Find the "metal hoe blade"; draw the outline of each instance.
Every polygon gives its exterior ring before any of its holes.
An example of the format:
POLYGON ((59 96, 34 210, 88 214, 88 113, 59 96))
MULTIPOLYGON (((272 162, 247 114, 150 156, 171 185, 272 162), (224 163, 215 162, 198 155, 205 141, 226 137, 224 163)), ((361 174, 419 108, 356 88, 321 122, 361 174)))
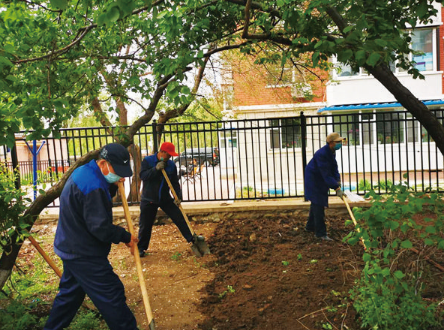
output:
POLYGON ((344 193, 351 202, 365 202, 365 199, 358 195, 347 190, 344 193))

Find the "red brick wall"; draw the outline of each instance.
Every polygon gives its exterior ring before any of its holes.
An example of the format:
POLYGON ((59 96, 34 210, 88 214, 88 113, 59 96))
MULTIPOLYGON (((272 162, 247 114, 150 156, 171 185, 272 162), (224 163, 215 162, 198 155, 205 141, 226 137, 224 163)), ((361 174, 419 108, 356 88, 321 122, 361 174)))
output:
POLYGON ((293 97, 289 86, 283 87, 267 87, 267 70, 259 65, 254 65, 253 62, 243 59, 237 59, 231 63, 233 73, 234 101, 235 106, 269 105, 276 104, 289 104, 296 103, 317 102, 324 101, 325 89, 325 82, 328 74, 324 72, 317 72, 324 77, 324 83, 317 79, 309 83, 312 85, 312 90, 315 97, 311 100, 293 97))

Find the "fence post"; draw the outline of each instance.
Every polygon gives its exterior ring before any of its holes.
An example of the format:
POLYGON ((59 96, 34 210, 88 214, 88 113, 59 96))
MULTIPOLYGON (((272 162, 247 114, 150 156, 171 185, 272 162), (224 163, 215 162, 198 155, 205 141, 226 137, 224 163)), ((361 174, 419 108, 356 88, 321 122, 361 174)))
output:
POLYGON ((20 189, 21 185, 20 178, 20 173, 18 160, 17 153, 16 142, 14 138, 14 144, 11 150, 11 158, 14 174, 15 180, 15 187, 17 190, 20 189))
POLYGON ((157 124, 156 120, 153 120, 152 126, 153 134, 153 143, 154 153, 158 152, 158 148, 157 133, 157 124))
POLYGON ((306 117, 303 112, 302 110, 300 114, 301 134, 301 141, 302 155, 302 159, 303 165, 302 163, 303 174, 304 194, 304 200, 307 201, 306 197, 305 196, 305 171, 307 164, 307 157, 306 150, 307 142, 306 135, 307 137, 306 121, 306 117))

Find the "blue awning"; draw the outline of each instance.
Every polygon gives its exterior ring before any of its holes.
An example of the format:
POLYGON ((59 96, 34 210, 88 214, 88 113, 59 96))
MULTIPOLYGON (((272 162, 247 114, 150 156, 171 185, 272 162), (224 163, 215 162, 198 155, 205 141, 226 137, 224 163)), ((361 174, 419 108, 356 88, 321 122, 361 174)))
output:
MULTIPOLYGON (((382 103, 369 103, 361 104, 341 105, 337 105, 321 108, 316 112, 321 113, 327 111, 337 111, 341 110, 344 111, 351 110, 374 109, 378 109, 393 108, 404 107, 400 103, 394 102, 384 102, 382 103)), ((422 102, 427 106, 435 106, 444 105, 444 100, 427 100, 422 102)))

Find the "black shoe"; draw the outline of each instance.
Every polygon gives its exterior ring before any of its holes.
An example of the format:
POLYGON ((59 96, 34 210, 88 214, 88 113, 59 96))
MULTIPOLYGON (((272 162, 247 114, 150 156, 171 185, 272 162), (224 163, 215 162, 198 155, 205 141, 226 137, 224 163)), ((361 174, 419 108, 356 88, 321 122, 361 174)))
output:
POLYGON ((141 258, 146 256, 148 254, 146 252, 142 250, 143 251, 139 251, 139 255, 141 258))
POLYGON ((314 233, 315 232, 314 228, 313 230, 305 228, 304 229, 305 232, 314 233))
POLYGON ((326 235, 325 236, 319 237, 318 238, 318 239, 326 241, 334 241, 333 239, 326 235))

